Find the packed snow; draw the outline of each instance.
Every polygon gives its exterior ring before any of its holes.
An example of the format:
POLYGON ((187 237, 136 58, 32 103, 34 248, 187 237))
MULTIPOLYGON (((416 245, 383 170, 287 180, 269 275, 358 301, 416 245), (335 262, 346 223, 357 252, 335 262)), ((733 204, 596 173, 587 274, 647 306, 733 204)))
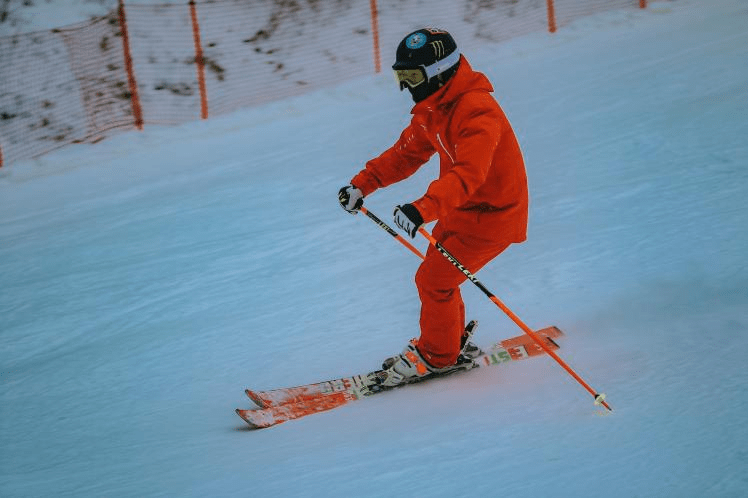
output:
MULTIPOLYGON (((398 390, 268 429, 252 432, 233 410, 252 406, 242 389, 270 389, 363 372, 376 366, 418 333, 418 299, 412 277, 420 261, 363 216, 349 216, 338 207, 337 192, 368 160, 392 144, 409 120, 409 94, 399 93, 390 74, 361 78, 306 95, 179 127, 152 127, 0 169, 0 486, 1 496, 285 496, 740 497, 748 495, 748 368, 748 30, 748 8, 742 0, 653 2, 648 9, 617 11, 582 19, 552 34, 540 33, 465 52, 475 69, 486 72, 517 133, 527 162, 531 201, 529 240, 508 250, 479 273, 479 278, 532 328, 557 325, 566 333, 558 353, 594 387, 606 393, 614 411, 606 417, 583 389, 548 356, 398 390)), ((487 344, 520 334, 520 330, 468 282, 463 288, 469 317, 480 320, 475 342, 487 344)), ((419 198, 437 172, 434 160, 412 178, 365 199, 370 210, 388 221, 394 205, 419 198)))

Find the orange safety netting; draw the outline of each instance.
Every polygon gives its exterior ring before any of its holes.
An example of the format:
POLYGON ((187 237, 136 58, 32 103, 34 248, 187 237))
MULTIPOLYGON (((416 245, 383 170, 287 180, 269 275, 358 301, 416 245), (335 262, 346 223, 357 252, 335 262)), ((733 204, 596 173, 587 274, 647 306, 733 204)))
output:
POLYGON ((126 4, 120 0, 120 7, 101 18, 56 30, 0 37, 0 165, 35 157, 70 143, 95 142, 117 130, 139 128, 144 124, 176 124, 225 113, 241 108, 295 95, 389 67, 392 50, 406 33, 426 25, 448 28, 465 49, 486 42, 498 42, 531 32, 552 31, 577 18, 605 10, 644 6, 644 0, 443 0, 427 4, 417 0, 305 0, 218 0, 158 5, 126 4), (385 56, 380 60, 379 47, 385 47, 385 56))
POLYGON ((95 141, 103 137, 104 132, 117 128, 129 128, 133 126, 126 74, 123 67, 122 46, 118 36, 118 28, 110 16, 80 25, 46 32, 28 33, 0 39, 0 145, 5 162, 34 157, 71 143, 95 141))

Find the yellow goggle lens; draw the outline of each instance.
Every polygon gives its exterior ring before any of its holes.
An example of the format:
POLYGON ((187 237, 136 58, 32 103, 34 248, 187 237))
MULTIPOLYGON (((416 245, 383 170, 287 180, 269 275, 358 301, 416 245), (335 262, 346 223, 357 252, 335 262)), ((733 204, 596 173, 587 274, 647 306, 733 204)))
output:
POLYGON ((424 82, 425 78, 424 74, 422 69, 418 68, 419 69, 400 69, 394 70, 395 76, 397 80, 401 85, 406 84, 412 88, 415 87, 424 82))

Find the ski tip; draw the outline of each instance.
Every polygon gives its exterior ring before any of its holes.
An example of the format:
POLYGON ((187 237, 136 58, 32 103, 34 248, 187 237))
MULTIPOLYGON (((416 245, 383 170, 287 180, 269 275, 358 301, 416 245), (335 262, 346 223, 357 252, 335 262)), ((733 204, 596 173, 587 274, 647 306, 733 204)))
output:
POLYGON ((254 391, 249 389, 245 389, 245 395, 251 399, 258 407, 263 408, 268 408, 269 404, 261 397, 254 391))
POLYGON ((268 426, 262 425, 257 423, 252 416, 253 410, 236 409, 235 411, 239 417, 243 419, 249 426, 250 429, 258 429, 263 428, 268 426))
POLYGON ((251 428, 255 428, 253 424, 248 420, 247 419, 244 414, 247 410, 237 409, 239 408, 235 409, 236 414, 246 422, 251 428))
POLYGON ((549 339, 552 339, 564 336, 564 332, 556 326, 550 326, 536 331, 537 334, 545 337, 549 339))

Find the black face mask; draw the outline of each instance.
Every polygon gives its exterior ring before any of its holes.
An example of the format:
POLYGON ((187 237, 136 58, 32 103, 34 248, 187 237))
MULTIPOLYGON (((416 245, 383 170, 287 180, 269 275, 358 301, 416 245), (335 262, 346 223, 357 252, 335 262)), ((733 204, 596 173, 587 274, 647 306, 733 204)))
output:
POLYGON ((425 99, 433 93, 428 83, 424 81, 424 83, 415 87, 407 87, 407 88, 411 94, 413 101, 417 103, 425 99))

